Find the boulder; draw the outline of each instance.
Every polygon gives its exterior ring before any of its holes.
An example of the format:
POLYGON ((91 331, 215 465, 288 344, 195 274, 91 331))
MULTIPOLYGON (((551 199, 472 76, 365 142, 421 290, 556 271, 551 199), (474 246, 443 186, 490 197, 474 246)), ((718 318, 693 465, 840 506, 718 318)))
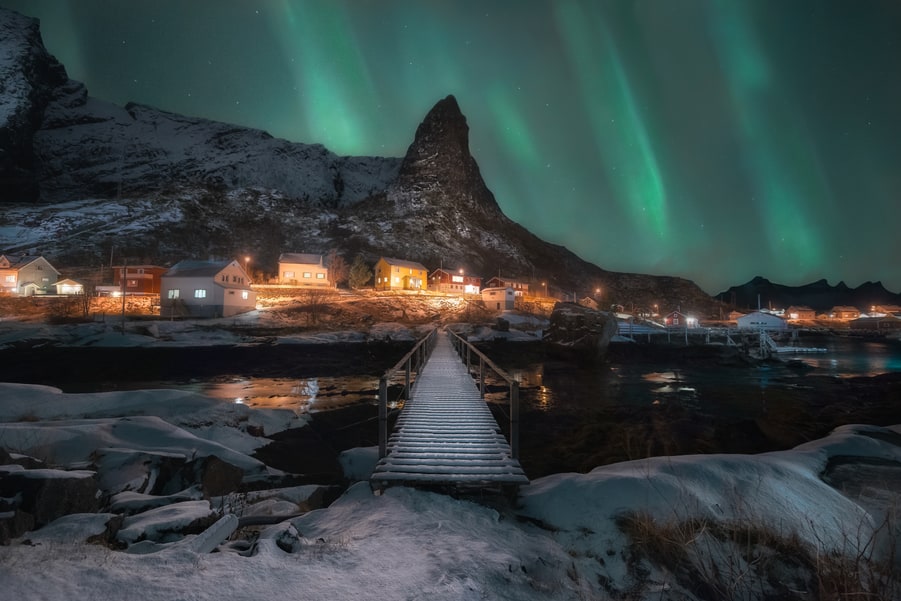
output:
POLYGON ((99 510, 101 493, 98 486, 95 472, 86 470, 68 471, 53 469, 22 469, 0 473, 0 496, 8 498, 16 498, 17 509, 31 514, 37 527, 44 525, 62 516, 74 513, 93 513, 99 510))
POLYGON ((604 357, 611 340, 618 330, 618 325, 614 315, 572 303, 557 302, 549 319, 549 326, 544 335, 544 340, 556 348, 564 350, 575 357, 590 361, 598 360, 604 357))

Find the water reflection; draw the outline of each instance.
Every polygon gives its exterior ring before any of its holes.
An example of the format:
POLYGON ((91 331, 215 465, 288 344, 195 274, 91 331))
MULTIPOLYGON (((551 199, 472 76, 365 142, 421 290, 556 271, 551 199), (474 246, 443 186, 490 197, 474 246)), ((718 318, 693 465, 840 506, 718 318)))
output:
POLYGON ((359 403, 373 403, 377 401, 378 379, 368 376, 351 376, 301 379, 269 378, 223 377, 205 381, 196 381, 176 386, 228 402, 244 404, 254 408, 285 409, 293 411, 297 414, 335 409, 359 403))
POLYGON ((901 370, 901 344, 888 341, 873 342, 848 339, 835 339, 828 342, 829 352, 824 354, 782 356, 780 362, 762 364, 758 366, 724 366, 713 363, 674 367, 661 362, 641 362, 583 367, 563 362, 549 361, 510 371, 521 381, 521 399, 533 409, 545 411, 571 411, 576 413, 608 406, 658 406, 677 403, 681 406, 718 414, 753 419, 766 412, 767 390, 796 390, 806 388, 803 377, 807 375, 822 375, 838 377, 869 376, 901 370), (803 361, 804 370, 790 360, 803 361))

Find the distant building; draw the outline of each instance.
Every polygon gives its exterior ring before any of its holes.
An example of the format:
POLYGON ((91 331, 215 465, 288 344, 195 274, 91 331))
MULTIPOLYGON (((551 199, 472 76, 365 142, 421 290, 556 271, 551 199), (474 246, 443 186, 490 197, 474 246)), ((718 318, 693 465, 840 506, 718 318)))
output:
POLYGON ((829 313, 832 319, 845 320, 852 320, 860 317, 860 312, 856 307, 846 306, 834 306, 829 313))
POLYGON ((56 290, 56 295, 67 296, 80 295, 84 294, 84 287, 82 283, 71 279, 63 279, 56 282, 54 286, 56 290))
POLYGON ((440 268, 433 271, 429 278, 429 289, 452 294, 479 294, 481 287, 481 277, 468 275, 465 275, 462 271, 456 272, 440 268))
POLYGON ((901 306, 895 305, 876 305, 872 308, 872 312, 887 315, 894 315, 901 314, 901 306))
POLYGON ((421 263, 386 257, 381 257, 375 266, 375 290, 428 290, 428 271, 421 263))
POLYGON ((217 261, 184 260, 174 265, 161 276, 161 293, 160 306, 161 316, 170 317, 227 317, 256 309, 256 293, 251 288, 250 278, 239 263, 233 260, 217 261))
POLYGON ((737 319, 738 329, 745 329, 775 331, 786 330, 788 327, 786 320, 779 316, 771 313, 759 311, 755 311, 737 319))
POLYGON ((503 288, 499 287, 483 288, 481 294, 482 300, 488 309, 497 311, 514 309, 515 303, 515 292, 513 288, 507 287, 503 288))
POLYGON ((294 253, 282 253, 279 257, 279 283, 308 287, 330 287, 331 283, 329 279, 328 269, 324 264, 323 256, 316 254, 294 253))
POLYGON ((159 294, 161 287, 161 275, 167 271, 166 267, 151 265, 125 265, 113 267, 113 289, 121 293, 124 289, 125 295, 144 295, 159 294), (123 279, 125 284, 123 289, 123 279))
POLYGON ((698 326, 698 320, 696 317, 684 315, 679 311, 674 311, 665 316, 664 322, 667 327, 680 328, 692 328, 698 326))
POLYGON ((512 288, 516 296, 528 295, 530 288, 527 281, 519 278, 495 276, 489 279, 485 284, 485 288, 512 288))
POLYGON ((745 313, 733 310, 728 315, 728 320, 731 322, 737 322, 737 319, 745 315, 745 313))
POLYGON ((15 255, 0 255, 0 291, 7 294, 26 296, 49 294, 54 294, 56 291, 54 286, 59 279, 60 273, 43 256, 15 255))
POLYGON ((816 313, 814 309, 806 306, 791 306, 785 311, 789 320, 812 320, 816 319, 816 313))

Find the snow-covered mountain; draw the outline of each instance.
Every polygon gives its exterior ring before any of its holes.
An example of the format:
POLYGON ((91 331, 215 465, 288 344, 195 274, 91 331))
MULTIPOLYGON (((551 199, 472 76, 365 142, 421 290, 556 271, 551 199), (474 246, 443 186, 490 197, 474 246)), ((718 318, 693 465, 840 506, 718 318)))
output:
POLYGON ((0 91, 4 135, 0 136, 0 203, 8 205, 0 219, 0 250, 49 254, 58 264, 97 266, 114 252, 146 262, 166 264, 187 257, 251 255, 258 270, 275 272, 278 253, 289 251, 326 253, 336 249, 349 260, 359 252, 372 261, 383 254, 420 261, 430 268, 458 266, 487 278, 498 273, 546 282, 549 292, 584 295, 601 286, 607 300, 643 306, 672 304, 703 311, 712 304, 710 297, 686 279, 607 272, 583 260, 562 247, 545 242, 504 216, 469 150, 469 125, 452 95, 440 100, 422 121, 404 158, 340 157, 321 146, 295 143, 275 138, 262 131, 170 113, 132 102, 122 107, 90 97, 84 85, 67 78, 64 67, 45 51, 36 22, 0 9, 2 60, 0 64, 0 91))

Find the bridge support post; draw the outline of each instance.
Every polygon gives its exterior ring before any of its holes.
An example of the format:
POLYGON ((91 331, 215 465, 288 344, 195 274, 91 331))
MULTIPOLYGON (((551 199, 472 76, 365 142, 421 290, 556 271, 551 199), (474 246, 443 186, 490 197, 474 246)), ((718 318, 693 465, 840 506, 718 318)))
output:
POLYGON ((484 360, 480 355, 479 362, 479 386, 481 398, 484 400, 485 396, 484 365, 484 360))
POLYGON ((379 403, 378 410, 379 432, 379 459, 384 458, 387 454, 387 388, 388 384, 387 377, 382 376, 379 381, 379 403))
POLYGON ((411 390, 410 392, 411 369, 411 358, 408 357, 405 366, 405 395, 404 397, 406 401, 410 398, 411 390))
POLYGON ((519 381, 513 380, 510 385, 510 401, 511 405, 510 412, 510 434, 511 454, 514 459, 518 459, 519 455, 519 381))

